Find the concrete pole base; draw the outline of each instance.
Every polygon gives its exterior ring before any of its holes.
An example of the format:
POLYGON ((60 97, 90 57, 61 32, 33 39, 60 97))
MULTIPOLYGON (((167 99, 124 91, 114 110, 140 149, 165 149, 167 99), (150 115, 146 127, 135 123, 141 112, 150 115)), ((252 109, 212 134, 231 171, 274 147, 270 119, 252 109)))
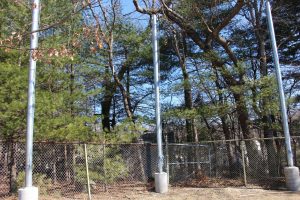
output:
POLYGON ((285 167, 284 170, 285 177, 287 189, 290 191, 299 191, 300 189, 300 183, 299 168, 297 167, 285 167))
POLYGON ((38 188, 36 187, 23 187, 25 188, 20 188, 18 191, 18 200, 38 200, 38 188))
POLYGON ((161 172, 163 173, 155 173, 155 191, 158 193, 164 193, 168 192, 168 174, 165 172, 161 172))

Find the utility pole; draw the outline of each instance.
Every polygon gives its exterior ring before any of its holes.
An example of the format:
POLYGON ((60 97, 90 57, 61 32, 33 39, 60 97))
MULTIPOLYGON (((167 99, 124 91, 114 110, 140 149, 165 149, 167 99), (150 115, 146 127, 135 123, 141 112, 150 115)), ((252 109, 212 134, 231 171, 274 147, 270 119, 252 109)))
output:
POLYGON ((32 170, 33 164, 32 166, 33 142, 34 116, 35 106, 35 92, 36 70, 36 63, 35 56, 36 50, 38 46, 38 39, 39 35, 38 31, 39 27, 40 3, 40 0, 33 0, 31 5, 32 9, 32 22, 30 46, 29 74, 28 87, 28 94, 27 117, 27 121, 26 144, 26 155, 25 178, 25 187, 20 189, 19 190, 19 200, 38 200, 38 188, 32 186, 32 170))
POLYGON ((281 73, 278 54, 276 41, 275 34, 272 17, 270 5, 269 1, 266 1, 266 12, 268 21, 268 25, 271 39, 273 54, 273 60, 275 65, 277 82, 278 86, 280 101, 281 112, 282 122, 284 133, 285 139, 285 143, 287 155, 287 161, 288 167, 285 167, 284 172, 285 172, 286 182, 288 189, 294 191, 299 190, 300 186, 299 169, 298 167, 294 167, 293 159, 293 155, 291 145, 291 139, 290 137, 288 121, 286 105, 281 73))
POLYGON ((157 140, 158 156, 158 173, 155 173, 155 188, 156 192, 161 193, 166 193, 168 190, 168 188, 167 173, 163 172, 163 163, 164 156, 163 158, 162 141, 162 131, 161 118, 160 101, 159 82, 160 84, 159 75, 159 61, 158 50, 157 25, 157 18, 156 14, 152 14, 152 36, 153 56, 154 76, 155 98, 155 105, 156 127, 157 140))

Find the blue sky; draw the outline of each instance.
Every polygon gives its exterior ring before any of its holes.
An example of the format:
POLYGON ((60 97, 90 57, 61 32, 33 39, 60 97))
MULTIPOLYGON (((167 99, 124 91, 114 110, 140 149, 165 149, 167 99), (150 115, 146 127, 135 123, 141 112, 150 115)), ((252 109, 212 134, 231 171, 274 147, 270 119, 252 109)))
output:
POLYGON ((129 14, 128 17, 132 19, 135 23, 139 23, 140 25, 144 27, 148 25, 149 20, 149 16, 144 14, 139 13, 135 11, 135 8, 132 0, 121 0, 122 9, 122 13, 125 15, 129 14))

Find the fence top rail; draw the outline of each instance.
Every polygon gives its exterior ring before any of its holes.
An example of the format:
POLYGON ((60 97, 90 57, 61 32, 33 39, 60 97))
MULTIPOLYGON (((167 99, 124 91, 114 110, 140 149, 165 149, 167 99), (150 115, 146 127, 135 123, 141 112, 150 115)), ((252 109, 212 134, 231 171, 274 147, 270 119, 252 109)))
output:
MULTIPOLYGON (((34 141, 35 144, 74 144, 81 145, 85 144, 98 145, 137 145, 135 146, 144 145, 151 145, 155 146, 158 144, 154 143, 147 142, 133 143, 116 143, 96 142, 92 142, 72 141, 68 142, 50 141, 34 141)), ((170 146, 171 145, 180 145, 185 146, 183 145, 196 146, 208 146, 204 144, 211 143, 231 142, 250 141, 254 141, 261 140, 259 141, 266 140, 270 140, 285 139, 285 137, 272 137, 268 138, 258 138, 240 139, 220 140, 216 140, 202 141, 191 143, 166 143, 170 146)), ((16 140, 12 141, 0 140, 0 143, 13 143, 11 142, 18 143, 25 143, 25 141, 23 140, 16 140)), ((300 136, 291 136, 291 139, 300 139, 300 136)), ((165 142, 164 145, 166 144, 165 142)))
MULTIPOLYGON (((225 142, 232 142, 247 141, 267 140, 274 140, 281 139, 285 139, 285 137, 275 137, 265 138, 261 138, 253 137, 255 138, 243 139, 238 139, 222 140, 218 140, 202 141, 198 142, 201 143, 210 143, 225 142)), ((299 139, 300 137, 300 136, 291 136, 292 139, 299 139)))
POLYGON ((208 161, 202 161, 194 162, 190 162, 186 161, 188 162, 172 162, 167 164, 172 165, 177 165, 192 164, 209 164, 212 162, 208 161))
POLYGON ((209 147, 209 145, 205 145, 200 143, 167 143, 169 147, 170 146, 181 146, 196 147, 209 147))

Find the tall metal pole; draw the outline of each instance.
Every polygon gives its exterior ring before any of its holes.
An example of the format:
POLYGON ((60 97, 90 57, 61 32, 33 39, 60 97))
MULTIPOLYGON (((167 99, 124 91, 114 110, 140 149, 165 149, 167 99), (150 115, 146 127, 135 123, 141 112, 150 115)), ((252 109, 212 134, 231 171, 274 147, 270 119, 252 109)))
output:
POLYGON ((40 4, 39 0, 32 0, 32 22, 30 50, 29 70, 28 93, 27 118, 27 123, 26 146, 26 156, 25 179, 25 186, 27 187, 31 187, 32 185, 32 165, 33 143, 33 135, 34 121, 35 99, 35 90, 36 68, 36 61, 34 58, 34 53, 38 46, 38 37, 39 35, 37 31, 39 28, 39 20, 40 4))
POLYGON ((277 79, 279 93, 280 99, 281 113, 283 128, 284 129, 285 141, 287 156, 288 166, 292 167, 293 165, 294 167, 293 159, 293 155, 291 146, 291 142, 289 130, 287 112, 285 101, 285 97, 282 82, 281 72, 280 67, 276 41, 271 12, 270 5, 269 1, 266 2, 266 7, 268 23, 269 30, 272 43, 273 57, 274 62, 276 71, 276 75, 277 79))
POLYGON ((159 73, 159 67, 158 48, 157 29, 157 17, 154 13, 152 16, 152 34, 153 54, 154 76, 155 97, 155 104, 156 124, 157 143, 158 149, 158 165, 159 173, 163 173, 163 160, 162 141, 162 137, 161 118, 160 99, 159 84, 160 86, 159 73))

